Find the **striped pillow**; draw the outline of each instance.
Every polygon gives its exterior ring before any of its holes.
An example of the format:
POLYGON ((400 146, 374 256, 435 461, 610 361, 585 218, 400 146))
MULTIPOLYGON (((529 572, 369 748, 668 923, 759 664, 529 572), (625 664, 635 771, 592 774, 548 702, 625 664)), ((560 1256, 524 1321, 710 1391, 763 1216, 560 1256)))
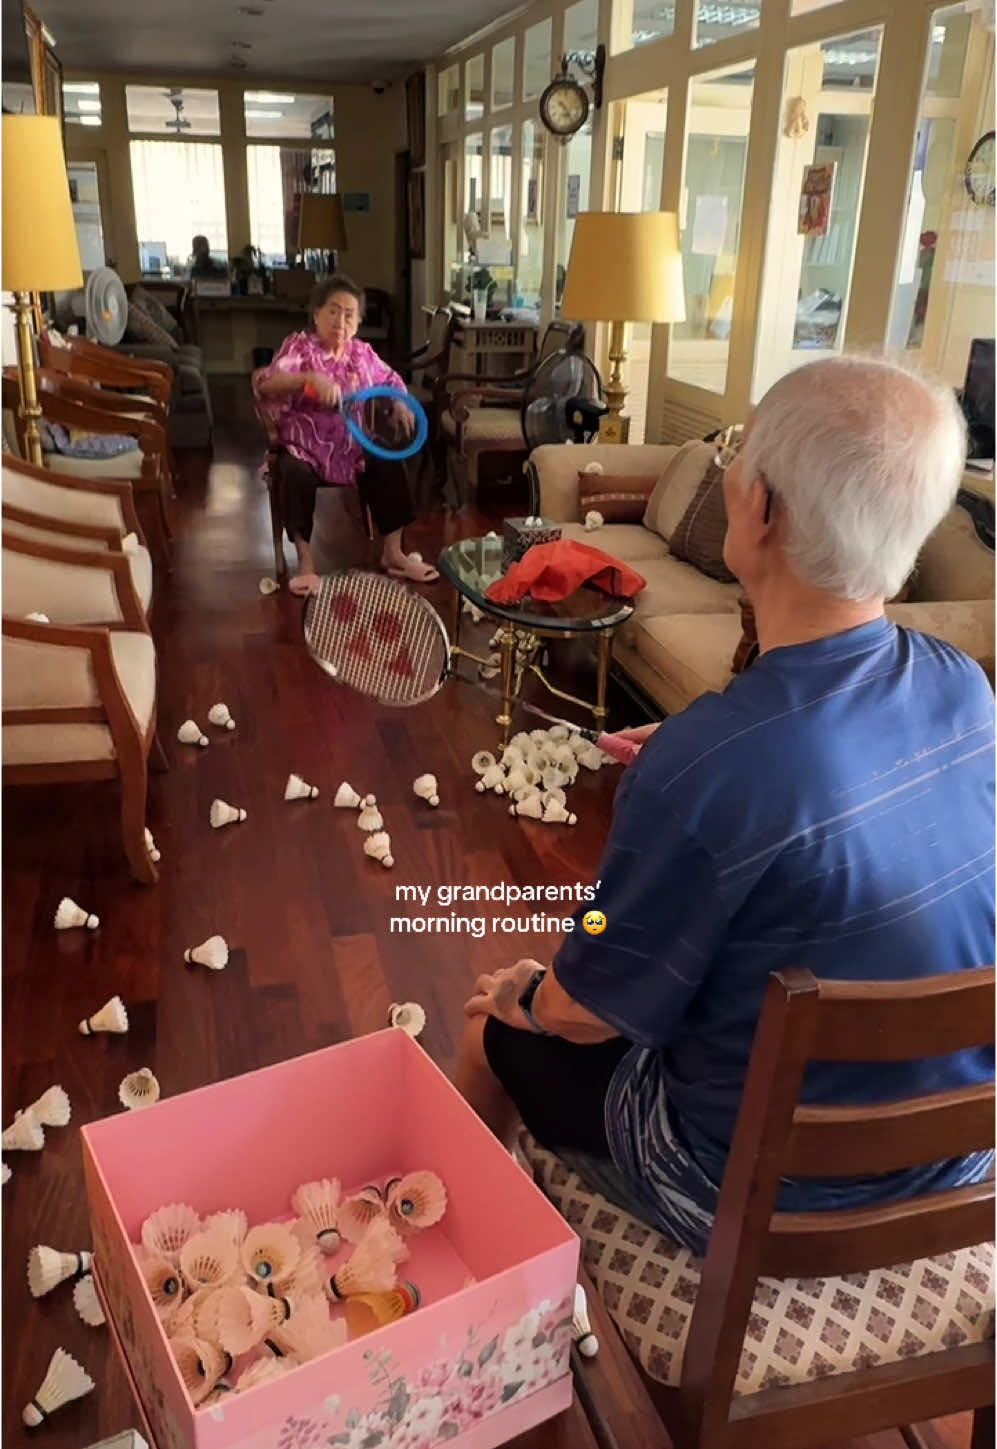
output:
POLYGON ((641 524, 650 495, 657 481, 657 475, 639 476, 617 476, 596 472, 580 471, 578 475, 579 487, 578 499, 580 517, 593 510, 599 512, 606 523, 641 524))
POLYGON ((689 563, 708 576, 722 582, 734 582, 734 576, 723 562, 723 546, 727 525, 726 512, 723 494, 723 471, 712 462, 708 467, 687 508, 669 540, 669 548, 672 555, 689 563))

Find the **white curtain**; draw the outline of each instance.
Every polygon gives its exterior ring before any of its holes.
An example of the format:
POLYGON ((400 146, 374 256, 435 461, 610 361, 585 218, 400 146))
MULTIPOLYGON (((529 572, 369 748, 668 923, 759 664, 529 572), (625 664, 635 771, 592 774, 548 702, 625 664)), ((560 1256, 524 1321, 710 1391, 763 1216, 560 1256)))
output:
POLYGON ((223 161, 220 145, 182 141, 133 140, 130 146, 136 225, 140 244, 153 245, 165 243, 170 260, 183 265, 190 255, 192 237, 199 234, 206 236, 213 251, 228 253, 223 161))
POLYGON ((280 145, 247 145, 247 159, 251 241, 266 257, 283 258, 285 254, 285 235, 284 202, 280 145))

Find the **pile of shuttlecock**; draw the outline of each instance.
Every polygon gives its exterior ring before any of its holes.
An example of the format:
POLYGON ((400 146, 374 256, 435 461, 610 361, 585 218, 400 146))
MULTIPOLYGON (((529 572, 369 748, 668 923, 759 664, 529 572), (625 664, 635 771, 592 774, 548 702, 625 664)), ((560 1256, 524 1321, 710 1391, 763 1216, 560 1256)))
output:
POLYGON ((3 1151, 40 1151, 45 1145, 45 1127, 66 1127, 71 1119, 71 1106, 69 1097, 61 1086, 53 1085, 34 1102, 24 1109, 16 1112, 14 1122, 3 1131, 0 1143, 3 1151))
POLYGON ((447 1208, 446 1188, 436 1173, 420 1170, 345 1194, 335 1177, 302 1183, 291 1196, 292 1219, 250 1226, 245 1212, 231 1207, 202 1217, 190 1206, 174 1203, 162 1207, 145 1219, 135 1250, 146 1286, 194 1405, 210 1405, 231 1391, 241 1392, 415 1310, 421 1302, 417 1286, 399 1279, 398 1266, 408 1258, 411 1237, 439 1223, 447 1208))
MULTIPOLYGON (((344 780, 340 785, 334 798, 334 805, 339 808, 357 811, 356 824, 365 836, 363 848, 365 854, 378 862, 385 868, 390 868, 394 865, 389 834, 384 829, 384 820, 373 794, 363 796, 344 780)), ((416 783, 431 782, 435 803, 439 804, 435 776, 422 776, 416 783)))
POLYGON ((561 724, 515 735, 498 758, 489 750, 476 751, 470 763, 477 778, 475 788, 478 793, 492 792, 508 797, 510 815, 552 824, 576 825, 578 817, 568 809, 566 791, 575 782, 580 768, 596 771, 613 759, 594 744, 561 724))

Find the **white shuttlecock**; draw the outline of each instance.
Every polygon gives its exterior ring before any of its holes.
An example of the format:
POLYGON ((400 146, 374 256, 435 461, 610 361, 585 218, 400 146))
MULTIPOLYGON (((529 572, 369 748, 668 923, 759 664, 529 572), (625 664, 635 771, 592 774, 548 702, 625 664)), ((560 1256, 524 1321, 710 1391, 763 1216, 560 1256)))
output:
POLYGON ((507 769, 511 769, 521 767, 527 763, 527 752, 510 743, 504 750, 499 763, 507 769))
POLYGON ((375 805, 365 803, 358 815, 356 824, 360 830, 366 832, 380 832, 383 828, 384 823, 382 815, 375 805))
POLYGON ((284 795, 284 801, 291 801, 301 799, 315 799, 319 793, 318 788, 310 785, 297 775, 293 773, 289 775, 285 788, 284 795))
POLYGON ((377 797, 373 794, 367 794, 361 802, 362 806, 369 807, 374 807, 377 803, 377 797))
POLYGON ((389 1024, 402 1030, 415 1039, 420 1035, 426 1024, 426 1013, 420 1004, 413 1002, 409 1002, 400 1004, 394 1003, 389 1007, 389 1024))
POLYGON ((121 544, 122 551, 127 554, 137 554, 140 546, 137 535, 133 532, 129 532, 123 538, 121 544))
POLYGON ((572 732, 566 725, 552 725, 548 730, 548 738, 553 742, 559 744, 565 743, 570 739, 572 732))
POLYGON ((229 824, 245 821, 247 817, 246 809, 232 806, 220 799, 215 799, 211 805, 209 815, 210 824, 212 828, 217 829, 229 824))
POLYGON ((15 1113, 16 1117, 31 1114, 42 1126, 61 1127, 68 1125, 71 1117, 71 1104, 68 1095, 60 1085, 53 1085, 23 1112, 15 1113))
POLYGON ((549 803, 556 802, 563 806, 567 804, 567 799, 564 789, 559 786, 553 786, 540 792, 541 803, 546 808, 549 803))
POLYGON ((583 473, 605 473, 605 469, 601 463, 586 463, 584 468, 582 470, 583 473))
POLYGON ((359 809, 363 803, 362 798, 349 783, 344 781, 338 788, 333 802, 335 807, 342 808, 359 809))
POLYGON ((394 862, 390 852, 390 838, 386 832, 377 831, 367 835, 363 847, 365 854, 377 860, 386 868, 391 868, 394 862))
POLYGON ((484 774, 486 770, 493 767, 496 763, 495 756, 489 751, 483 750, 475 753, 471 761, 471 766, 474 772, 480 776, 484 774))
POLYGON ((584 531, 590 532, 595 531, 603 526, 605 522, 603 515, 597 510, 590 510, 585 514, 584 523, 584 531))
POLYGON ((563 823, 574 826, 577 822, 577 815, 567 810, 566 806, 556 799, 552 799, 543 807, 542 820, 546 823, 563 823))
POLYGON ((513 736, 509 742, 509 747, 519 750, 524 757, 529 750, 533 742, 530 735, 525 732, 519 732, 513 736))
POLYGON ((55 928, 61 931, 81 926, 94 931, 99 925, 99 917, 84 910, 67 896, 61 900, 57 908, 54 919, 55 928))
POLYGON ((146 827, 144 831, 144 837, 147 850, 150 858, 154 863, 158 863, 161 859, 161 853, 156 846, 154 839, 150 830, 146 827))
POLYGON ((543 809, 538 795, 533 795, 518 803, 510 804, 509 815, 537 819, 542 819, 543 809))
POLYGON ((481 610, 476 607, 469 599, 465 598, 462 604, 462 611, 470 616, 474 624, 478 624, 484 616, 481 610))
POLYGON ((433 808, 438 807, 440 802, 437 779, 434 775, 427 773, 416 778, 412 787, 416 797, 422 799, 433 808))
POLYGON ((5 1163, 0 1163, 0 1185, 5 1185, 11 1178, 13 1174, 9 1166, 5 1163))
POLYGON ((218 934, 208 938, 198 946, 184 950, 184 961, 189 964, 200 964, 212 970, 222 970, 227 965, 229 957, 229 948, 224 938, 218 934))
POLYGON ((529 732, 529 739, 534 745, 541 746, 545 745, 549 739, 548 731, 544 728, 537 728, 529 732))
POLYGON ((10 1127, 5 1130, 0 1138, 0 1146, 5 1151, 39 1151, 44 1147, 45 1139, 43 1128, 31 1112, 27 1111, 19 1114, 10 1127))
POLYGON ((203 734, 198 724, 193 719, 188 719, 178 728, 177 738, 180 743, 205 747, 209 744, 207 736, 203 734))
POLYGON ((73 1302, 79 1316, 86 1325, 94 1327, 102 1326, 106 1320, 96 1289, 92 1275, 88 1273, 77 1282, 73 1290, 73 1302))
POLYGON ((261 594, 267 596, 277 592, 279 587, 276 581, 272 578, 268 576, 264 576, 259 582, 258 587, 261 594))
POLYGON ((125 1077, 119 1086, 118 1094, 120 1102, 129 1110, 140 1110, 152 1105, 159 1099, 160 1093, 159 1083, 149 1068, 142 1068, 125 1077))
POLYGON ((127 1011, 120 996, 114 996, 107 1001, 104 1006, 91 1016, 79 1023, 79 1032, 85 1036, 103 1032, 120 1034, 128 1031, 128 1020, 127 1011))
POLYGON ((41 612, 31 612, 24 617, 28 621, 43 623, 50 623, 51 621, 48 615, 41 612))
POLYGON ((230 731, 235 729, 235 722, 226 704, 221 702, 213 705, 208 712, 208 721, 216 726, 230 731))
POLYGON ((593 744, 587 743, 585 750, 577 754, 578 764, 592 771, 598 771, 604 762, 602 752, 593 744))
POLYGON ((588 1312, 586 1291, 580 1283, 576 1284, 572 1320, 572 1338, 583 1357, 594 1357, 598 1350, 598 1340, 592 1331, 588 1312))
POLYGON ((72 1356, 60 1347, 53 1354, 44 1380, 32 1399, 22 1410, 22 1420, 27 1427, 36 1427, 63 1405, 84 1396, 95 1388, 94 1381, 72 1356))
POLYGON ((36 1299, 46 1295, 61 1283, 69 1278, 89 1272, 92 1262, 92 1255, 85 1251, 74 1253, 61 1252, 45 1245, 38 1245, 31 1248, 28 1256, 27 1275, 30 1294, 36 1299))
POLYGON ((497 793, 502 793, 505 775, 501 765, 494 764, 484 772, 476 783, 475 788, 479 794, 491 790, 497 793))

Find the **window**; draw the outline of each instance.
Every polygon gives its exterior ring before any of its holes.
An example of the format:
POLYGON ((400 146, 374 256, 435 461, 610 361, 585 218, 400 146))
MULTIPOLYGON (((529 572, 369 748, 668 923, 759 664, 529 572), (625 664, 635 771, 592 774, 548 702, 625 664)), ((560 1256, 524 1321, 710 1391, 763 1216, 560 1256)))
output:
POLYGON ((479 55, 467 61, 465 68, 465 120, 470 121, 480 119, 484 113, 484 55, 479 55))
POLYGON ((329 149, 254 144, 247 147, 247 162, 251 244, 260 250, 267 266, 284 265, 292 259, 297 251, 298 227, 298 196, 305 191, 336 192, 335 152, 329 149))
POLYGON ((512 127, 507 125, 491 131, 491 148, 489 206, 489 233, 494 238, 510 238, 510 217, 512 166, 512 127))
POLYGON ((700 48, 728 37, 758 27, 760 19, 761 0, 743 4, 717 3, 713 0, 697 0, 695 18, 695 46, 700 48))
POLYGON ((590 52, 595 50, 597 42, 598 0, 577 0, 577 3, 568 6, 564 14, 564 52, 590 52))
POLYGON ((220 135, 220 115, 217 91, 190 88, 179 86, 167 87, 127 85, 125 89, 128 127, 130 132, 183 137, 220 135))
POLYGON ((528 100, 539 96, 551 79, 552 21, 548 19, 527 29, 524 38, 523 100, 528 100))
POLYGON ((961 95, 963 74, 972 20, 965 4, 955 4, 934 12, 926 89, 927 96, 957 98, 961 95))
POLYGON ((75 124, 91 127, 99 127, 102 123, 102 110, 99 82, 72 81, 63 83, 63 98, 64 118, 67 124, 75 124))
POLYGON ((461 214, 458 169, 458 152, 455 143, 442 148, 442 187, 444 228, 442 288, 450 291, 453 287, 453 269, 459 264, 462 246, 461 214))
POLYGON ((589 209, 593 118, 591 111, 584 127, 573 135, 566 145, 561 173, 557 218, 555 292, 555 306, 559 309, 574 230, 576 217, 589 209))
POLYGON ((438 78, 438 116, 444 116, 458 112, 460 108, 460 85, 459 81, 460 71, 459 65, 455 64, 442 71, 438 78))
POLYGON ((675 13, 674 0, 663 5, 662 0, 633 0, 633 4, 630 45, 636 48, 672 34, 674 29, 675 13))
POLYGON ((464 188, 464 212, 476 218, 479 228, 483 229, 485 220, 484 215, 483 135, 479 132, 465 136, 464 188))
POLYGON ((494 47, 492 53, 491 103, 493 108, 500 108, 511 105, 515 99, 514 90, 515 37, 509 37, 494 47))
POLYGON ((516 306, 539 311, 541 299, 544 242, 543 237, 543 188, 544 134, 540 124, 530 120, 523 122, 521 136, 521 224, 514 290, 514 302, 516 306))
POLYGON ((334 138, 332 97, 264 91, 246 91, 243 96, 246 138, 294 139, 330 145, 334 138))
POLYGON ((703 76, 690 82, 683 187, 679 219, 686 299, 686 322, 672 325, 668 364, 669 376, 720 394, 725 389, 734 298, 734 285, 753 90, 754 64, 749 69, 703 76))
POLYGON ((105 265, 105 255, 100 207, 98 176, 96 162, 67 162, 67 174, 81 265, 84 274, 105 265))
POLYGON ((192 238, 198 234, 207 237, 214 260, 227 266, 227 237, 222 153, 219 145, 207 143, 134 140, 129 144, 135 207, 135 218, 143 270, 164 272, 168 275, 184 275, 192 249, 192 238))

